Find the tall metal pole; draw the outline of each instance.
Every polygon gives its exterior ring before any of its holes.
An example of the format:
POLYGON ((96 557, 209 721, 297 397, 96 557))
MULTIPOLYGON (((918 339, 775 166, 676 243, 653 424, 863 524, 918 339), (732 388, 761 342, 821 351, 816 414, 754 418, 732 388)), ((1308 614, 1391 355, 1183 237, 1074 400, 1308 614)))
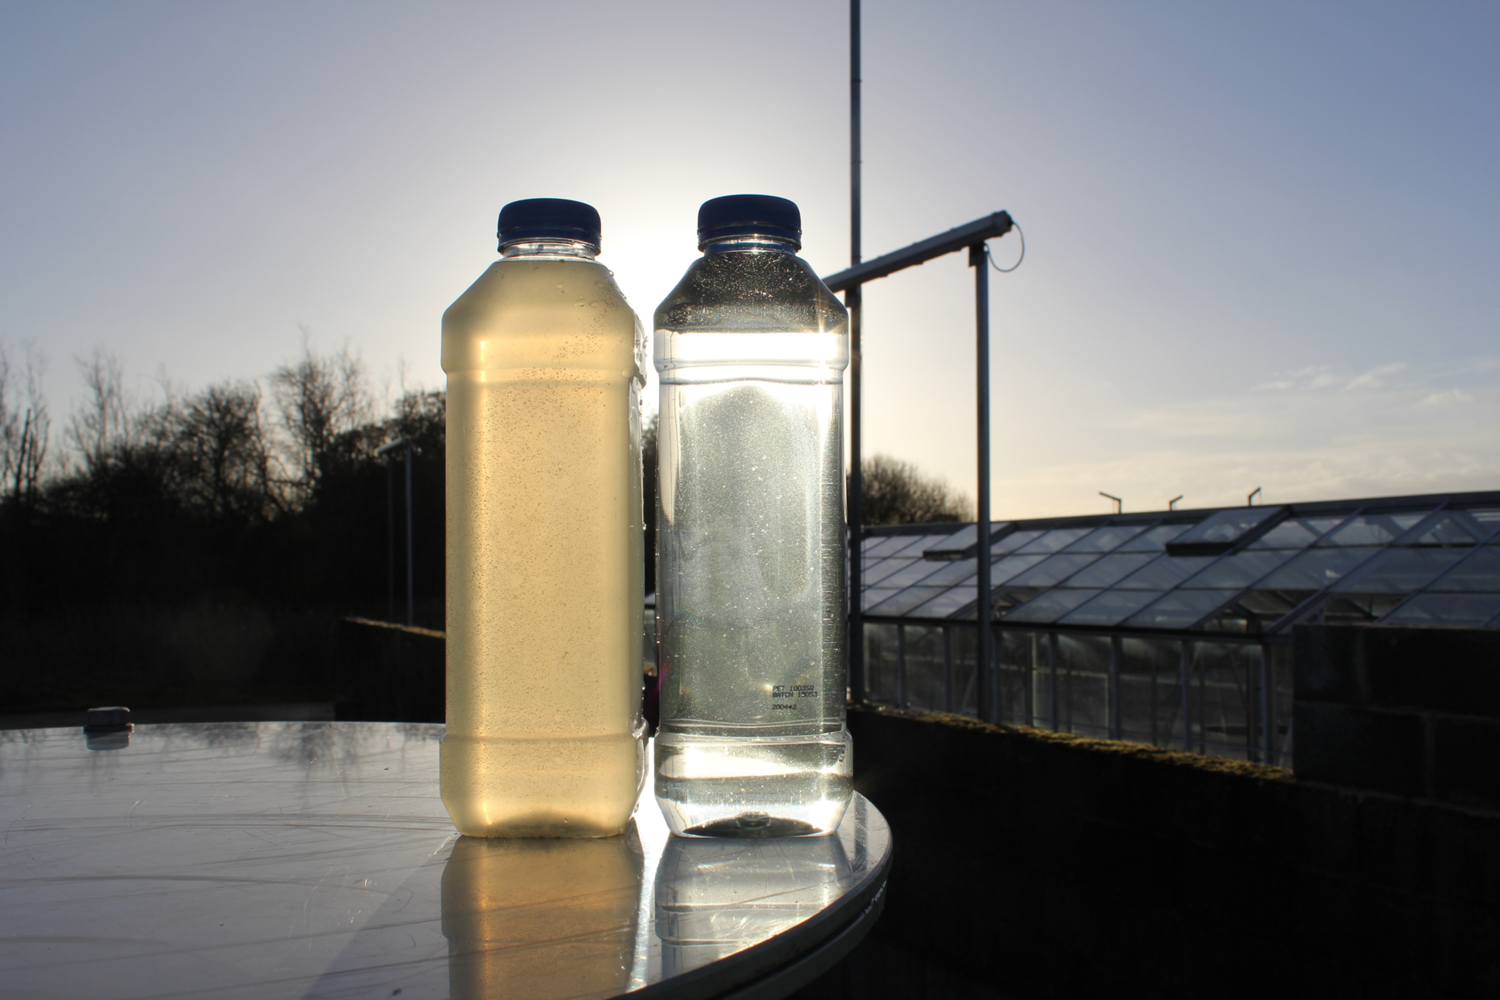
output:
POLYGON ((405 452, 406 520, 406 568, 407 600, 407 626, 414 626, 414 585, 413 562, 413 514, 412 510, 413 480, 412 464, 413 448, 408 440, 405 452))
MULTIPOLYGON (((849 585, 848 644, 849 682, 852 699, 859 703, 865 699, 865 673, 863 652, 862 573, 863 529, 862 516, 861 351, 862 289, 858 283, 846 289, 845 302, 849 315, 850 349, 849 374, 850 396, 850 468, 847 506, 849 538, 849 585)), ((860 0, 850 0, 851 267, 862 262, 861 119, 861 57, 860 0)))
POLYGON ((996 719, 995 691, 997 679, 992 650, 991 564, 989 357, 988 261, 984 242, 970 246, 969 263, 975 269, 977 397, 977 475, 978 517, 977 561, 977 693, 980 718, 989 721, 996 719))

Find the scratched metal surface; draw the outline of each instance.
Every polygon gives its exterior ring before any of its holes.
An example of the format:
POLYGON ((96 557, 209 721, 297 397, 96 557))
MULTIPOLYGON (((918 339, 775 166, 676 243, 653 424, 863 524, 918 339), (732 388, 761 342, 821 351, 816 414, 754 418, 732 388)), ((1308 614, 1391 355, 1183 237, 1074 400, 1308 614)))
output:
POLYGON ((871 903, 890 865, 890 833, 878 811, 857 795, 836 836, 783 840, 671 839, 648 792, 625 836, 595 841, 478 841, 456 836, 437 795, 437 752, 442 726, 380 723, 266 722, 137 726, 123 747, 91 750, 79 729, 0 731, 0 1000, 220 997, 583 998, 639 992, 644 997, 707 996, 766 974, 822 941, 871 903))

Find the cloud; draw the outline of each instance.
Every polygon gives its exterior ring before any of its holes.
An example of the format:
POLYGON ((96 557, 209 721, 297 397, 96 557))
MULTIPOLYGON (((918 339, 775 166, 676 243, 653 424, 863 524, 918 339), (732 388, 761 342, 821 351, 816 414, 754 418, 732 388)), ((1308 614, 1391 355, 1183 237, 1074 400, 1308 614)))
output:
POLYGON ((1345 387, 1346 389, 1365 388, 1380 388, 1386 386, 1388 377, 1409 367, 1404 361, 1391 364, 1383 365, 1369 370, 1351 379, 1345 387))
POLYGON ((1455 388, 1433 393, 1429 395, 1416 404, 1419 407, 1429 407, 1450 404, 1458 404, 1471 403, 1475 400, 1472 395, 1460 389, 1455 388))
POLYGON ((1274 380, 1251 387, 1251 391, 1317 390, 1338 388, 1351 389, 1376 389, 1385 387, 1393 375, 1410 367, 1407 362, 1396 362, 1378 366, 1356 375, 1336 371, 1329 365, 1312 366, 1288 373, 1278 373, 1274 380))

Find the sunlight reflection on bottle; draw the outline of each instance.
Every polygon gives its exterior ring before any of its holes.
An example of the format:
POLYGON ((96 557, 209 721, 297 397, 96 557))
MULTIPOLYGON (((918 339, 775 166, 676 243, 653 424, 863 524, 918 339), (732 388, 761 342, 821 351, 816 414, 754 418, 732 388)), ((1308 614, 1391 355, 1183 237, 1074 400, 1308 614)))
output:
POLYGON ((621 836, 604 839, 489 839, 460 836, 443 871, 441 887, 442 930, 449 943, 449 987, 452 1000, 487 997, 534 998, 615 996, 627 988, 632 970, 643 855, 633 820, 621 836))
POLYGON ((666 847, 655 882, 656 927, 661 943, 662 976, 667 977, 689 971, 756 944, 815 915, 837 897, 851 874, 841 836, 749 840, 672 837, 666 847))

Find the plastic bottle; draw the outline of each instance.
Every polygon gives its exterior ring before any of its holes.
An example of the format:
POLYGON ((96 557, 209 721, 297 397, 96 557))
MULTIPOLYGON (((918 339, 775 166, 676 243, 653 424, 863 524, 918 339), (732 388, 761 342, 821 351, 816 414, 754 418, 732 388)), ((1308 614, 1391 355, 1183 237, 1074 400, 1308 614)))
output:
POLYGON ((591 206, 559 199, 534 199, 506 204, 499 221, 501 257, 444 313, 442 360, 447 375, 447 731, 441 745, 441 793, 451 817, 462 834, 495 837, 599 837, 619 834, 630 816, 644 777, 644 724, 641 717, 643 558, 639 393, 644 384, 644 333, 609 271, 597 262, 600 217, 591 206))
POLYGON ((699 211, 699 244, 704 253, 655 313, 655 360, 661 383, 657 600, 661 721, 656 740, 656 797, 674 834, 713 836, 823 835, 836 828, 851 794, 852 743, 846 730, 845 547, 842 452, 842 372, 847 364, 847 313, 800 256, 800 213, 793 202, 768 196, 740 195, 710 200, 699 211))

